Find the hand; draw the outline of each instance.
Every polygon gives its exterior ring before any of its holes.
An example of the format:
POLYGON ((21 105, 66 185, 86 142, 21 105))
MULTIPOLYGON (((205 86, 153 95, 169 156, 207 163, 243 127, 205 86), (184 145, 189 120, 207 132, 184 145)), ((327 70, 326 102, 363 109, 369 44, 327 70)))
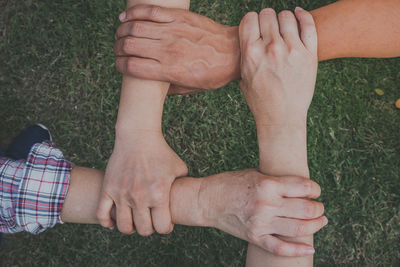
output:
POLYGON ((169 205, 169 198, 170 188, 175 178, 187 175, 187 168, 185 164, 168 145, 163 137, 161 132, 144 131, 134 133, 127 138, 117 138, 112 155, 109 160, 106 170, 100 202, 97 215, 102 226, 107 227, 113 227, 114 223, 110 216, 111 208, 115 203, 116 209, 116 218, 118 229, 123 233, 129 234, 134 232, 135 228, 140 235, 147 236, 152 234, 155 230, 159 233, 168 233, 172 231, 173 227, 169 205))
POLYGON ((234 171, 229 175, 220 174, 203 180, 199 195, 199 202, 202 206, 204 221, 208 222, 209 226, 212 226, 245 240, 275 254, 285 256, 302 256, 314 253, 314 249, 309 245, 284 241, 276 236, 294 237, 310 235, 318 231, 328 223, 324 215, 324 207, 322 203, 309 200, 304 198, 318 198, 321 191, 319 185, 309 179, 298 177, 281 177, 277 178, 266 176, 255 170, 234 171))
MULTIPOLYGON (((239 77, 240 73, 239 68, 240 54, 237 27, 227 27, 219 24, 203 16, 181 9, 173 9, 144 5, 140 5, 132 8, 121 14, 120 18, 123 23, 117 30, 114 51, 117 57, 116 62, 116 67, 121 73, 144 79, 158 80, 189 88, 216 89, 239 77)), ((178 93, 182 91, 176 89, 172 92, 178 93)))
POLYGON ((248 13, 243 19, 239 27, 241 55, 241 76, 240 87, 253 114, 257 125, 283 125, 302 124, 306 122, 307 111, 312 99, 316 79, 317 67, 317 38, 315 25, 311 14, 300 8, 296 8, 295 13, 300 25, 300 34, 295 16, 290 11, 282 11, 277 18, 273 9, 263 9, 257 17, 257 13, 248 13))

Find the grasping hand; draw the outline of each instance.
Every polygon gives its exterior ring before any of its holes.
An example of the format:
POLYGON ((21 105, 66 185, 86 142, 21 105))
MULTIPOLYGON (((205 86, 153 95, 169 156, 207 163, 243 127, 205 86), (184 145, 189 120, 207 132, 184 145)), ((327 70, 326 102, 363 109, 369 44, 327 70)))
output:
POLYGON ((158 233, 169 233, 174 229, 171 220, 169 203, 170 203, 169 197, 171 185, 176 178, 187 175, 187 168, 185 164, 167 144, 161 132, 143 131, 139 131, 122 140, 116 139, 114 149, 107 166, 100 203, 97 214, 102 226, 107 227, 114 227, 114 222, 110 216, 111 209, 115 203, 116 209, 116 216, 118 229, 123 233, 129 234, 134 232, 135 228, 140 235, 146 236, 151 235, 154 231, 153 226, 158 233))
POLYGON ((285 256, 301 256, 313 254, 315 250, 310 245, 285 241, 276 236, 295 237, 310 235, 318 231, 328 223, 324 215, 324 207, 322 203, 309 200, 304 198, 318 198, 321 192, 319 185, 307 178, 287 176, 278 178, 264 175, 255 170, 244 170, 220 174, 204 179, 200 191, 199 202, 202 207, 204 219, 209 225, 252 243, 274 254, 285 256))
POLYGON ((220 87, 239 77, 239 61, 240 57, 237 27, 227 27, 217 23, 206 17, 181 9, 174 9, 145 5, 140 5, 129 9, 120 18, 123 23, 119 27, 116 34, 117 40, 114 47, 114 51, 117 57, 116 62, 116 67, 121 73, 145 79, 167 81, 175 85, 170 88, 170 93, 191 93, 190 88, 215 89, 220 87), (183 91, 180 85, 189 88, 183 91))
POLYGON ((282 11, 277 17, 273 9, 263 9, 258 16, 256 13, 248 13, 243 19, 240 25, 239 30, 241 53, 241 76, 240 87, 253 114, 258 128, 261 126, 302 125, 306 122, 307 111, 312 99, 316 79, 317 67, 317 38, 315 25, 311 14, 300 8, 296 8, 295 13, 300 25, 300 30, 295 17, 290 11, 282 11))

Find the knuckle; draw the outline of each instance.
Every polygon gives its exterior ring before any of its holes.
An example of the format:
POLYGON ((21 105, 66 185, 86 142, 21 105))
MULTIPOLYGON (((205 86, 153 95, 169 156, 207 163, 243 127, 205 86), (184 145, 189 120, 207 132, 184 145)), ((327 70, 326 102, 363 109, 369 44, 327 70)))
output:
POLYGON ((284 44, 281 42, 273 41, 275 42, 271 42, 268 46, 268 51, 273 55, 278 57, 284 53, 284 44))
POLYGON ((151 6, 150 11, 150 18, 152 19, 156 19, 158 17, 161 10, 162 9, 158 6, 151 6))
POLYGON ((103 211, 99 210, 97 210, 96 215, 97 219, 99 220, 101 224, 103 224, 107 223, 108 219, 108 218, 107 214, 103 213, 103 211))
POLYGON ((131 48, 134 46, 134 40, 130 38, 125 38, 122 42, 121 49, 123 53, 127 54, 129 53, 131 48))
POLYGON ((131 32, 133 36, 138 35, 142 33, 143 31, 143 27, 145 26, 139 22, 133 22, 131 28, 131 32))
POLYGON ((265 214, 268 214, 270 216, 275 213, 273 209, 275 208, 264 198, 266 197, 258 197, 256 198, 258 199, 254 200, 253 209, 249 210, 252 214, 252 216, 258 216, 258 217, 260 221, 264 221, 268 220, 268 217, 265 217, 265 214))
POLYGON ((165 203, 165 202, 167 198, 166 193, 162 191, 157 190, 153 192, 152 193, 152 200, 154 205, 158 206, 165 203))
POLYGON ((133 73, 131 74, 135 73, 136 69, 136 65, 135 65, 133 60, 128 59, 126 62, 126 71, 129 73, 133 73))
POLYGON ((145 200, 144 199, 142 192, 138 190, 131 190, 130 193, 130 197, 133 202, 133 203, 135 206, 136 207, 145 200))
POLYGON ((251 242, 253 242, 253 243, 258 241, 258 237, 257 236, 254 232, 250 230, 251 231, 248 231, 246 235, 248 240, 251 242))
POLYGON ((116 36, 122 36, 123 34, 123 30, 125 25, 121 24, 117 29, 116 34, 116 36))
POLYGON ((292 12, 288 10, 285 10, 281 11, 278 15, 279 17, 284 18, 289 18, 294 17, 294 16, 292 12))
POLYGON ((279 185, 278 181, 275 180, 271 178, 265 178, 267 179, 263 179, 260 183, 261 190, 266 193, 273 193, 277 191, 279 185))
POLYGON ((298 222, 295 228, 294 232, 295 236, 301 236, 303 235, 305 231, 305 227, 304 223, 300 222, 298 222))

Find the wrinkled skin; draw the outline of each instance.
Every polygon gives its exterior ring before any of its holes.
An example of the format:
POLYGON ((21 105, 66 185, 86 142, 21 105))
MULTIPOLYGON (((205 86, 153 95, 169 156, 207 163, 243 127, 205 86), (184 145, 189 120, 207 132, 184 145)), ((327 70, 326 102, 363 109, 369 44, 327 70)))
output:
POLYGON ((116 67, 122 73, 144 79, 167 81, 173 84, 170 89, 169 93, 185 94, 200 91, 199 89, 216 89, 239 77, 239 71, 240 54, 237 27, 227 27, 217 23, 206 17, 184 10, 142 5, 127 10, 121 24, 117 30, 114 51, 117 56, 116 67))
POLYGON ((264 175, 257 171, 251 169, 240 171, 230 172, 229 177, 224 173, 205 179, 200 189, 199 204, 202 208, 204 219, 209 225, 236 236, 275 254, 286 256, 294 256, 305 255, 310 248, 308 245, 296 243, 285 242, 275 236, 277 235, 291 237, 303 236, 315 233, 327 224, 327 220, 324 215, 324 204, 304 198, 316 198, 321 194, 320 186, 309 179, 298 177, 272 177, 264 175))

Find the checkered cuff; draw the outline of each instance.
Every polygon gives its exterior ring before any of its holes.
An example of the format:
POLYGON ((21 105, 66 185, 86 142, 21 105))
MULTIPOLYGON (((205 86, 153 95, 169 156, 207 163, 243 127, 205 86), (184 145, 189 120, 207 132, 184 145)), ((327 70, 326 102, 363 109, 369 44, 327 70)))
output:
POLYGON ((25 231, 35 234, 41 233, 48 228, 54 227, 58 223, 62 223, 60 215, 67 192, 69 184, 70 175, 73 165, 64 158, 62 152, 54 147, 54 143, 49 142, 33 145, 26 161, 13 161, 9 160, 3 165, 0 164, 0 195, 0 231, 10 233, 25 231), (12 186, 1 186, 8 184, 12 186))

